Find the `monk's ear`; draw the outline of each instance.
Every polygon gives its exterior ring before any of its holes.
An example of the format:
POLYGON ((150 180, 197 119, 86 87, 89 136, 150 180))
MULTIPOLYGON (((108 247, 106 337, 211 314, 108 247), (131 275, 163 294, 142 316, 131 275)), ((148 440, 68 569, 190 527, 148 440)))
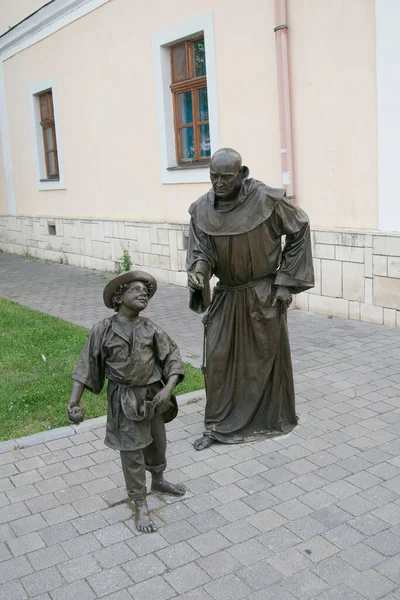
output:
POLYGON ((243 181, 249 177, 249 168, 246 166, 242 166, 240 176, 242 181, 243 181))

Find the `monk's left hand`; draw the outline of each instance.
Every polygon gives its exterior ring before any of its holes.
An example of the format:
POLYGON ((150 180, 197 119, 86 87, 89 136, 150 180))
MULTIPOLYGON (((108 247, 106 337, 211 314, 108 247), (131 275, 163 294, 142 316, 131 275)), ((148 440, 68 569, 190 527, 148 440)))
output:
POLYGON ((152 401, 156 404, 156 413, 161 414, 168 410, 172 405, 170 401, 171 393, 168 389, 164 387, 157 394, 152 401))
POLYGON ((290 291, 287 287, 281 286, 277 286, 276 289, 275 296, 273 301, 272 306, 276 306, 277 302, 280 303, 283 311, 286 312, 292 301, 292 295, 290 291))

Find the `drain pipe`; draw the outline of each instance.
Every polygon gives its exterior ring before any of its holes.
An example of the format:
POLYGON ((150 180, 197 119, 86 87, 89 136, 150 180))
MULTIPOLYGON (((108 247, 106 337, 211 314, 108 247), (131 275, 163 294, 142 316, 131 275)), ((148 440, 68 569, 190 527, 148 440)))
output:
POLYGON ((274 0, 275 8, 275 26, 274 30, 275 34, 277 66, 278 92, 279 107, 281 156, 282 183, 286 191, 287 197, 295 201, 293 178, 292 149, 292 140, 291 119, 288 56, 287 37, 287 32, 288 28, 286 14, 286 0, 274 0))

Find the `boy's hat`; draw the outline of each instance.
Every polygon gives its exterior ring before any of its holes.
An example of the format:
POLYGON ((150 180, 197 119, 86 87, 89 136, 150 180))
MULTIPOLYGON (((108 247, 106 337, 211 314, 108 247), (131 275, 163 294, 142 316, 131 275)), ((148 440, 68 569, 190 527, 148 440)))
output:
POLYGON ((120 275, 109 282, 106 286, 103 293, 103 299, 106 307, 113 308, 112 301, 114 295, 117 289, 122 285, 131 283, 134 281, 142 281, 147 286, 149 294, 149 299, 153 297, 157 289, 157 283, 154 277, 148 273, 143 271, 138 271, 129 271, 120 275))

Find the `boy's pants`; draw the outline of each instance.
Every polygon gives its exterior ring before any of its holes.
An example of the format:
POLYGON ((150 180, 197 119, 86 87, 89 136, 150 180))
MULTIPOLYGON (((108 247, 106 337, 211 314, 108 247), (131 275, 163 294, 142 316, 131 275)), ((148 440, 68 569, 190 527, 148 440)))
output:
POLYGON ((151 444, 143 449, 131 451, 120 451, 121 460, 128 496, 134 500, 144 500, 146 496, 146 469, 152 473, 162 473, 166 468, 166 435, 164 419, 162 415, 155 415, 151 422, 151 432, 153 440, 151 444))

